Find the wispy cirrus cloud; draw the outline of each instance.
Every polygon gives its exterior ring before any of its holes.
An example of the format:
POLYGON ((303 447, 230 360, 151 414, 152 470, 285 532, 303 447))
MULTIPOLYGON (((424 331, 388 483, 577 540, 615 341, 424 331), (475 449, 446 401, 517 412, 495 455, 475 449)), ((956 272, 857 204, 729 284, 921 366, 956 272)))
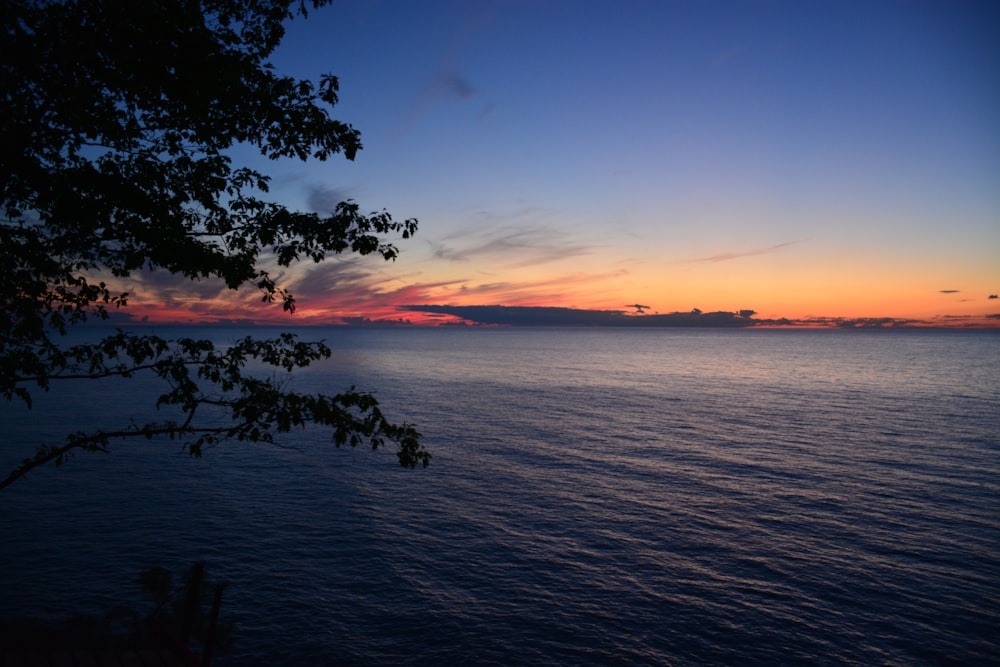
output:
POLYGON ((800 240, 791 241, 764 247, 743 251, 721 253, 714 255, 686 260, 683 261, 686 263, 716 263, 730 261, 746 257, 768 254, 778 251, 791 246, 806 242, 808 239, 798 239, 800 240))
POLYGON ((338 324, 361 318, 372 320, 414 319, 412 313, 406 314, 398 307, 416 303, 449 303, 464 304, 482 302, 537 306, 559 302, 587 306, 616 301, 605 292, 613 280, 627 274, 625 270, 597 273, 569 272, 538 279, 482 280, 482 276, 461 275, 439 279, 427 279, 420 271, 400 272, 398 267, 372 258, 331 258, 322 264, 300 264, 279 274, 277 267, 272 275, 296 298, 295 314, 286 313, 279 304, 261 304, 260 292, 248 285, 234 293, 219 281, 211 280, 195 282, 160 272, 136 276, 133 290, 137 298, 130 304, 127 315, 137 320, 213 323, 238 320, 294 326, 314 324, 338 324))
POLYGON ((203 312, 208 304, 214 303, 218 300, 231 298, 235 293, 219 278, 204 278, 195 280, 163 270, 144 270, 133 272, 122 287, 123 291, 128 291, 130 305, 144 305, 173 310, 189 310, 194 313, 203 312))
POLYGON ((440 53, 440 60, 435 73, 430 79, 425 81, 418 95, 408 103, 409 112, 403 121, 400 131, 404 133, 425 116, 434 112, 437 107, 449 104, 478 102, 476 120, 481 121, 490 115, 496 105, 490 97, 485 96, 479 85, 462 71, 468 68, 463 54, 467 45, 476 42, 481 28, 492 24, 494 11, 482 3, 468 3, 463 8, 463 22, 456 32, 452 33, 449 47, 440 53))
POLYGON ((304 304, 318 302, 325 304, 334 303, 346 308, 369 303, 378 300, 385 301, 388 295, 412 292, 423 295, 430 291, 461 285, 462 280, 453 280, 420 282, 417 275, 387 275, 379 263, 357 258, 341 261, 331 261, 313 266, 299 276, 291 286, 296 298, 304 304))
MULTIPOLYGON (((615 300, 606 292, 607 286, 615 280, 629 274, 625 269, 609 272, 591 274, 580 272, 573 272, 536 280, 521 280, 478 282, 466 280, 461 282, 459 287, 437 292, 433 298, 434 302, 465 305, 483 303, 502 304, 510 306, 548 306, 554 304, 568 304, 577 307, 601 306, 615 300)), ((410 305, 419 302, 411 300, 402 305, 410 305)), ((424 304, 432 300, 424 299, 424 304)))
MULTIPOLYGON (((402 307, 418 303, 449 303, 453 304, 498 303, 514 306, 537 306, 555 303, 569 303, 589 306, 602 299, 603 289, 614 279, 627 274, 625 270, 596 274, 574 272, 537 280, 507 280, 478 282, 467 277, 442 280, 421 280, 419 274, 387 276, 376 264, 348 261, 317 265, 301 275, 292 287, 298 303, 296 319, 303 323, 334 323, 360 317, 372 320, 387 320, 399 318, 403 311, 402 307)), ((413 318, 412 311, 406 318, 413 318)))
POLYGON ((439 107, 459 103, 469 103, 479 100, 475 120, 482 121, 490 115, 496 106, 494 102, 483 96, 477 85, 456 67, 451 56, 447 56, 442 61, 433 77, 426 82, 416 97, 409 105, 409 113, 405 116, 399 129, 399 134, 405 134, 424 117, 432 113, 439 107))
POLYGON ((592 253, 598 249, 597 245, 576 240, 562 231, 548 227, 524 224, 499 227, 485 226, 451 235, 439 241, 428 240, 435 258, 453 262, 485 261, 509 268, 523 268, 555 262, 592 253))
MULTIPOLYGON (((369 258, 336 258, 325 263, 300 265, 276 278, 295 295, 298 307, 295 314, 286 313, 279 304, 261 304, 259 291, 250 287, 234 292, 215 280, 191 281, 163 272, 133 274, 130 288, 136 296, 124 311, 115 311, 115 323, 132 323, 279 324, 290 326, 371 323, 405 324, 434 324, 456 316, 438 312, 414 313, 413 304, 441 304, 456 308, 490 304, 512 307, 572 308, 621 311, 615 285, 630 275, 627 269, 594 273, 574 272, 524 279, 479 279, 468 275, 433 280, 418 271, 402 272, 396 266, 369 258)), ((804 318, 756 320, 756 324, 766 326, 845 327, 932 327, 995 328, 1000 326, 1000 314, 969 313, 923 318, 870 317, 862 318, 808 316, 804 318)), ((951 295, 959 290, 938 290, 951 295)))
POLYGON ((718 68, 734 60, 743 55, 747 50, 737 45, 719 53, 716 57, 713 63, 713 68, 718 68))
POLYGON ((315 265, 298 275, 290 287, 297 301, 296 320, 303 324, 338 324, 361 318, 369 320, 394 320, 401 316, 397 305, 438 298, 442 293, 455 293, 460 287, 463 280, 420 280, 420 273, 400 274, 386 269, 385 265, 370 258, 349 258, 315 265))
POLYGON ((307 185, 306 202, 309 209, 315 213, 326 216, 331 214, 339 203, 349 200, 351 198, 347 192, 338 188, 317 184, 307 185))

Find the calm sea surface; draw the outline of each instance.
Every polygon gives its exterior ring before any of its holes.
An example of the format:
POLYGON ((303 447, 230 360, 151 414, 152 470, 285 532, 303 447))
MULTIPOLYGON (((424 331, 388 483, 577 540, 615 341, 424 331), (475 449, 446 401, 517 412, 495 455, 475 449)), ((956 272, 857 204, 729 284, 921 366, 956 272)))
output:
MULTIPOLYGON (((143 568, 159 564, 181 571, 197 559, 207 561, 211 578, 229 581, 222 616, 236 625, 236 646, 218 665, 692 665, 719 664, 1000 665, 1000 335, 994 332, 539 329, 345 329, 303 330, 308 338, 325 338, 335 351, 332 361, 298 372, 290 381, 295 388, 336 392, 352 384, 375 391, 393 420, 418 423, 434 456, 429 470, 399 469, 392 452, 334 450, 319 429, 292 434, 285 448, 233 445, 212 450, 201 461, 178 455, 176 442, 127 443, 107 455, 79 455, 61 468, 47 467, 0 494, 0 616, 58 617, 76 611, 94 613, 137 599, 135 576, 143 568)), ((66 429, 140 419, 149 386, 142 381, 81 384, 38 399, 31 414, 12 403, 0 407, 1 463, 8 469, 41 441, 58 444, 66 429)), ((204 335, 225 342, 250 331, 160 331, 204 335)))

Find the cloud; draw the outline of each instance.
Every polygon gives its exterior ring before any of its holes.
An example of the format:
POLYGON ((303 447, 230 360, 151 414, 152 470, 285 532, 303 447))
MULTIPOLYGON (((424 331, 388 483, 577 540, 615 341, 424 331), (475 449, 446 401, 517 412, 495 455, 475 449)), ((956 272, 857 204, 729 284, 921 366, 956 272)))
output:
MULTIPOLYGON (((265 260, 261 266, 295 298, 296 313, 286 313, 279 303, 262 305, 260 292, 249 285, 232 292, 219 280, 192 281, 166 272, 135 273, 130 285, 133 295, 128 310, 138 318, 145 316, 156 322, 180 322, 197 321, 208 324, 236 320, 297 326, 345 323, 360 318, 370 320, 399 320, 398 305, 418 303, 503 303, 522 306, 556 304, 588 305, 619 302, 606 293, 613 280, 628 272, 623 270, 599 274, 567 273, 539 280, 482 280, 482 261, 475 264, 479 274, 426 278, 421 271, 384 261, 377 257, 335 256, 322 263, 301 262, 285 269, 265 260)), ((454 250, 479 261, 492 255, 508 258, 507 264, 530 264, 548 260, 549 253, 584 252, 583 246, 571 244, 554 232, 524 228, 499 232, 489 231, 473 234, 454 250)), ((434 318, 415 314, 414 321, 427 322, 434 318)))
MULTIPOLYGON (((317 265, 301 275, 290 288, 299 304, 295 317, 305 323, 332 322, 358 316, 373 319, 399 317, 399 306, 417 303, 502 303, 512 306, 540 306, 554 303, 589 305, 595 303, 614 301, 603 294, 603 289, 615 279, 628 273, 623 271, 600 274, 570 273, 542 280, 526 281, 492 281, 477 283, 467 277, 453 279, 420 281, 420 274, 400 275, 365 259, 317 265)), ((426 323, 431 317, 422 318, 426 323)))
MULTIPOLYGON (((410 107, 410 112, 402 122, 401 131, 405 133, 425 116, 431 113, 436 107, 452 103, 464 103, 480 96, 476 87, 469 78, 462 74, 446 59, 432 78, 427 82, 410 107)), ((482 121, 492 113, 496 105, 491 101, 486 101, 476 115, 476 121, 482 121)))
POLYGON ((597 249, 596 245, 573 240, 570 235, 557 230, 528 224, 495 228, 487 225, 473 230, 452 235, 439 242, 429 241, 435 258, 456 262, 494 260, 509 268, 522 268, 554 262, 591 253, 597 249))
MULTIPOLYGON (((217 280, 194 281, 162 271, 134 273, 131 286, 134 296, 125 312, 115 311, 115 323, 172 323, 195 322, 205 324, 236 323, 279 324, 293 326, 371 323, 398 324, 431 324, 463 318, 492 323, 511 322, 593 325, 631 317, 620 309, 622 301, 613 286, 629 272, 625 269, 603 273, 572 272, 536 280, 492 280, 477 282, 468 275, 450 279, 423 280, 420 271, 407 271, 374 257, 335 257, 321 264, 302 263, 274 277, 296 297, 297 309, 293 315, 283 311, 280 304, 261 304, 259 291, 248 285, 236 293, 217 280), (482 303, 504 304, 505 311, 478 311, 478 318, 463 310, 482 303), (447 304, 429 309, 411 304, 447 304), (573 308, 554 308, 550 304, 566 304, 573 308)), ((754 319, 753 325, 858 328, 914 327, 993 328, 1000 326, 1000 314, 974 315, 944 315, 930 319, 815 317, 800 319, 754 319)), ((670 313, 641 323, 645 326, 686 326, 695 321, 698 326, 746 326, 747 322, 732 320, 738 313, 670 313)))
POLYGON ((484 303, 501 304, 508 306, 548 306, 557 305, 578 308, 611 308, 618 309, 621 299, 614 286, 624 277, 630 275, 626 268, 612 271, 597 273, 571 272, 539 279, 503 281, 466 282, 457 290, 439 293, 436 299, 414 300, 403 303, 443 303, 451 305, 480 304, 484 303))
POLYGON ((686 260, 686 263, 715 263, 734 260, 745 257, 766 254, 774 252, 790 246, 805 242, 807 239, 799 239, 801 240, 792 241, 741 252, 733 252, 723 253, 711 256, 686 260))
POLYGON ((354 258, 333 258, 323 263, 309 265, 290 283, 289 288, 299 300, 326 298, 333 294, 353 294, 359 291, 366 293, 371 291, 371 285, 377 282, 374 269, 365 265, 354 258))
POLYGON ((889 317, 833 317, 813 316, 797 319, 782 318, 778 319, 760 320, 759 324, 767 326, 784 326, 814 328, 834 328, 857 329, 882 328, 930 328, 973 329, 998 328, 990 319, 1000 318, 1000 315, 967 315, 940 315, 925 319, 920 319, 889 317))
POLYGON ((211 301, 233 293, 221 279, 211 277, 194 280, 180 274, 175 274, 165 270, 143 271, 135 272, 129 277, 130 283, 126 289, 140 301, 157 300, 166 305, 196 305, 201 302, 211 301))
POLYGON ((716 69, 724 65, 742 55, 745 51, 745 49, 741 47, 732 47, 718 54, 713 64, 716 69))
POLYGON ((322 215, 330 215, 335 209, 338 204, 351 198, 346 193, 339 189, 322 185, 308 185, 307 190, 306 202, 310 211, 322 215))
POLYGON ((456 290, 462 282, 454 280, 419 282, 414 275, 393 275, 379 259, 352 257, 332 260, 310 267, 288 285, 296 300, 297 307, 295 318, 301 324, 326 324, 352 321, 360 317, 374 320, 398 318, 397 304, 436 298, 443 290, 456 290))
POLYGON ((463 76, 450 67, 446 65, 438 73, 431 87, 436 92, 436 96, 441 97, 450 97, 454 99, 463 100, 468 99, 474 96, 476 92, 475 87, 463 76))
POLYGON ((530 307, 487 305, 453 306, 448 305, 406 305, 399 308, 408 311, 449 315, 471 322, 493 325, 532 326, 554 326, 677 327, 742 327, 753 326, 754 321, 737 313, 727 312, 704 313, 697 311, 638 316, 630 316, 618 310, 601 310, 558 307, 530 307))
POLYGON ((946 289, 944 290, 939 290, 939 293, 944 294, 950 294, 959 293, 960 291, 961 290, 951 289, 946 289))

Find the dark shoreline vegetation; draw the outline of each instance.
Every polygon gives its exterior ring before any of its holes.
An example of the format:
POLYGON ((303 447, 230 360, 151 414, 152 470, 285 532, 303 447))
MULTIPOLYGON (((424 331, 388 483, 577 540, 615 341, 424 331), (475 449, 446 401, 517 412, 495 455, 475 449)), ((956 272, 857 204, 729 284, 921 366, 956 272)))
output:
POLYGON ((48 654, 55 664, 90 664, 91 652, 103 653, 106 660, 120 651, 145 653, 153 661, 142 664, 159 664, 166 650, 180 664, 210 665, 212 653, 224 653, 232 647, 234 625, 218 621, 225 583, 208 584, 205 580, 205 562, 196 562, 178 582, 168 569, 153 567, 143 570, 135 580, 135 590, 123 594, 122 601, 100 614, 66 610, 46 617, 31 616, 15 617, 0 616, 0 665, 33 664, 27 656, 40 656, 39 649, 48 654), (62 654, 70 660, 66 663, 60 662, 50 654, 62 654), (144 603, 139 604, 133 593, 142 592, 144 603), (76 662, 69 655, 76 653, 76 662))

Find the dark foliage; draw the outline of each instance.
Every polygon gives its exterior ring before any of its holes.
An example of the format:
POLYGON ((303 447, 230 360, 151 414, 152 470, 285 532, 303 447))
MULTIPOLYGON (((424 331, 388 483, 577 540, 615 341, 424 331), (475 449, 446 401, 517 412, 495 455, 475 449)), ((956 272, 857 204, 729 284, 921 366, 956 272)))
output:
POLYGON ((351 390, 332 396, 312 396, 283 391, 279 383, 243 371, 251 359, 288 371, 330 355, 327 347, 286 336, 266 341, 245 340, 221 351, 205 340, 172 340, 119 333, 94 344, 68 347, 60 341, 69 328, 126 306, 129 294, 113 289, 114 282, 137 271, 160 269, 192 279, 221 279, 229 288, 258 288, 264 302, 279 302, 292 313, 296 302, 261 265, 283 266, 345 252, 396 259, 397 249, 388 236, 410 237, 416 230, 416 220, 396 221, 385 211, 363 214, 355 202, 343 202, 327 215, 295 211, 266 199, 268 176, 232 162, 228 149, 252 145, 268 158, 325 159, 339 153, 351 160, 361 147, 359 131, 329 116, 338 94, 338 79, 328 74, 317 83, 279 75, 266 61, 284 33, 284 23, 310 7, 290 0, 115 1, 111 0, 5 0, 0 21, 4 46, 0 53, 0 87, 4 107, 0 119, 0 296, 0 389, 5 397, 31 403, 31 388, 47 390, 53 382, 153 372, 167 384, 157 404, 179 407, 181 419, 127 425, 120 430, 72 433, 63 445, 43 447, 0 485, 0 489, 47 461, 61 462, 73 450, 103 451, 120 438, 166 436, 183 441, 194 456, 206 445, 228 439, 273 442, 276 435, 311 422, 332 427, 335 445, 396 443, 402 466, 428 465, 429 457, 412 425, 395 426, 383 417, 373 396, 351 390), (206 407, 227 412, 232 422, 224 426, 199 424, 198 416, 206 407))
MULTIPOLYGON (((180 584, 175 583, 172 573, 163 567, 152 567, 140 573, 137 583, 148 603, 140 606, 122 603, 99 615, 75 613, 61 620, 43 620, 28 618, 0 618, 0 645, 4 652, 29 652, 35 657, 40 646, 51 653, 85 652, 77 658, 86 658, 86 651, 150 650, 175 649, 179 654, 194 655, 194 649, 203 654, 207 651, 222 653, 232 647, 234 626, 230 623, 212 623, 211 614, 216 597, 226 585, 205 582, 205 563, 194 563, 180 584)), ((6 664, 37 664, 28 660, 6 664)), ((1 664, 5 654, 0 654, 1 664)))

